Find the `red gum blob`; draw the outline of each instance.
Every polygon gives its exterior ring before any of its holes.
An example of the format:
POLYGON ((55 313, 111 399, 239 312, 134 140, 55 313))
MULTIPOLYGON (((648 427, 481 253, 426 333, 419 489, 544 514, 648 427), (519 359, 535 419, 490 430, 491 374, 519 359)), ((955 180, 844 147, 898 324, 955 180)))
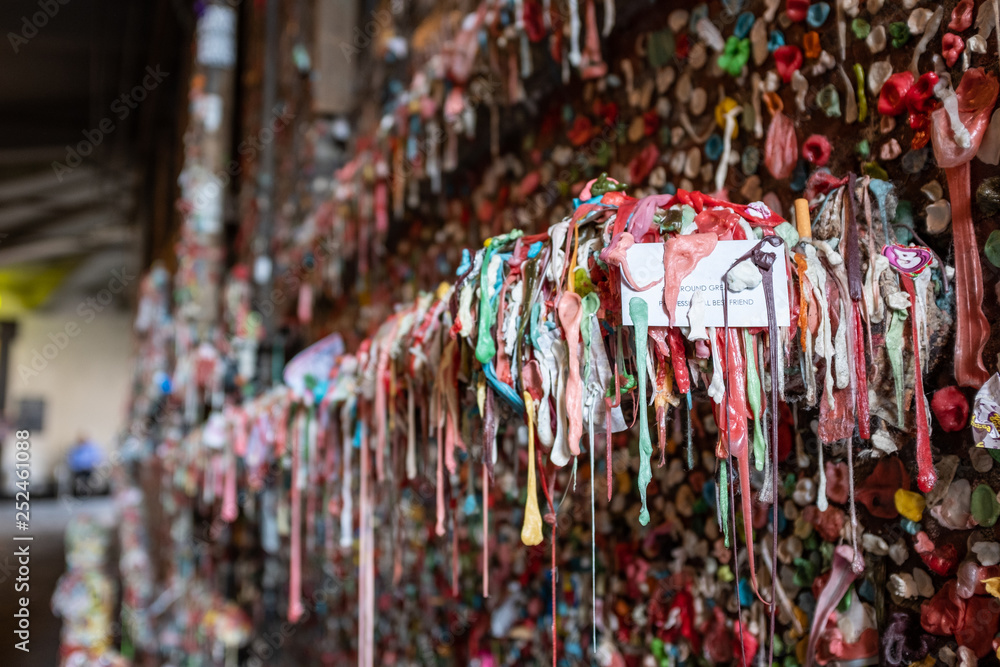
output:
POLYGON ((819 535, 826 541, 833 542, 837 540, 844 526, 846 517, 844 511, 836 507, 828 506, 827 511, 820 511, 815 505, 811 505, 804 510, 802 515, 805 520, 812 524, 819 535))
POLYGON ((879 114, 893 116, 900 114, 906 106, 906 95, 914 83, 914 76, 909 70, 891 75, 884 84, 880 92, 878 106, 879 114))
POLYGON ((828 460, 825 464, 825 470, 827 481, 826 493, 829 499, 835 502, 843 504, 848 501, 849 493, 848 466, 845 462, 834 463, 828 460))
POLYGON ((973 597, 967 600, 960 597, 957 592, 957 580, 953 579, 944 584, 932 598, 922 603, 920 618, 922 628, 927 632, 936 635, 954 637, 959 646, 965 646, 972 650, 978 658, 984 658, 991 651, 993 637, 997 631, 999 616, 993 601, 985 597, 973 597))
POLYGON ((678 390, 681 394, 690 392, 690 376, 687 366, 685 348, 680 332, 675 326, 668 328, 668 337, 667 341, 670 349, 671 362, 673 367, 678 390))
POLYGON ((928 552, 919 553, 920 557, 928 568, 938 575, 945 576, 950 576, 957 568, 960 558, 957 550, 955 546, 951 544, 946 544, 935 547, 932 551, 928 552))
POLYGON ((810 6, 810 0, 787 0, 786 5, 786 13, 792 22, 801 22, 806 19, 808 10, 810 6))
POLYGON ((694 220, 699 232, 704 234, 709 233, 714 234, 722 240, 731 240, 734 230, 738 227, 741 217, 731 209, 705 209, 701 213, 697 214, 694 220))
POLYGON ((956 386, 950 386, 936 391, 931 401, 931 407, 941 426, 947 432, 956 432, 965 428, 968 424, 969 412, 969 404, 963 393, 956 386))
POLYGON ((933 72, 927 72, 919 77, 909 88, 905 96, 905 103, 908 110, 913 114, 926 114, 935 109, 937 105, 937 101, 934 95, 934 89, 940 79, 937 74, 933 72))
POLYGON ((957 61, 964 50, 965 46, 963 39, 958 35, 954 33, 946 33, 942 39, 942 56, 944 57, 946 64, 950 67, 954 66, 957 61))
POLYGON ((655 109, 649 111, 643 115, 644 125, 644 136, 650 136, 658 130, 660 126, 660 117, 655 109))
POLYGON ((957 581, 947 581, 938 592, 932 598, 921 605, 921 625, 924 630, 933 634, 944 635, 953 635, 961 626, 961 621, 964 614, 964 601, 956 594, 957 581))
POLYGON ((903 465, 898 457, 891 456, 881 459, 871 474, 864 479, 856 493, 856 499, 865 506, 872 515, 879 518, 892 519, 898 516, 894 500, 895 491, 902 488, 909 491, 910 479, 903 465))
POLYGON ((817 170, 810 175, 807 181, 805 190, 803 195, 807 200, 811 201, 817 196, 826 194, 835 189, 846 185, 849 177, 837 178, 827 171, 817 170))
POLYGON ((847 642, 843 633, 835 626, 827 628, 823 633, 817 649, 817 662, 824 664, 837 660, 847 662, 878 656, 879 634, 875 628, 868 628, 863 631, 855 642, 847 642))
POLYGON ((803 54, 799 47, 792 45, 784 45, 775 50, 774 55, 778 72, 785 84, 789 83, 793 75, 803 64, 803 54))
POLYGON ((915 131, 928 131, 930 126, 930 114, 911 113, 908 118, 908 123, 911 129, 915 131))
POLYGON ((683 59, 687 57, 690 47, 690 41, 688 35, 685 33, 681 33, 676 40, 675 52, 678 58, 683 59))
POLYGON ((973 0, 961 0, 952 11, 948 29, 958 32, 966 31, 972 24, 973 12, 974 4, 973 0))
POLYGON ((650 143, 629 163, 629 170, 630 178, 632 183, 643 183, 655 165, 660 154, 655 144, 650 143))
POLYGON ((733 638, 733 651, 734 657, 737 655, 746 656, 747 664, 752 664, 760 646, 760 643, 747 627, 743 626, 741 622, 737 621, 734 624, 734 631, 737 631, 739 636, 733 638), (742 649, 740 645, 742 639, 742 649))
POLYGON ((734 657, 733 650, 734 639, 727 628, 725 614, 720 607, 716 605, 713 609, 714 616, 707 618, 701 627, 701 635, 704 639, 705 644, 704 649, 705 656, 713 663, 731 663, 734 657))
POLYGON ((791 176, 797 160, 798 150, 794 124, 783 112, 778 112, 773 118, 769 127, 765 145, 765 166, 775 179, 782 180, 791 176))
POLYGON ((603 116, 604 124, 608 126, 612 126, 618 118, 618 108, 617 104, 613 102, 603 103, 599 100, 594 103, 594 113, 599 116, 603 116))
POLYGON ((594 127, 590 119, 584 115, 580 115, 575 118, 573 125, 567 132, 567 136, 573 146, 580 146, 588 141, 595 136, 599 129, 594 127))
POLYGON ((802 157, 810 163, 819 167, 825 166, 829 161, 832 149, 831 145, 828 139, 821 135, 814 134, 805 140, 802 147, 802 157))
POLYGON ((535 191, 540 183, 541 177, 541 173, 536 170, 528 174, 519 184, 517 190, 517 195, 520 199, 522 201, 535 191))

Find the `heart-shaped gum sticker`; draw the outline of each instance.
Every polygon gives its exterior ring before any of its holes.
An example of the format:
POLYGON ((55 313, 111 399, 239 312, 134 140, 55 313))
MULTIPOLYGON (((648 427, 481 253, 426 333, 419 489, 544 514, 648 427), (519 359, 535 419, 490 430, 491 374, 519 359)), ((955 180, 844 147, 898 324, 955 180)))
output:
POLYGON ((928 249, 916 246, 887 245, 883 247, 882 253, 893 267, 901 273, 911 276, 916 276, 931 263, 933 257, 928 249))

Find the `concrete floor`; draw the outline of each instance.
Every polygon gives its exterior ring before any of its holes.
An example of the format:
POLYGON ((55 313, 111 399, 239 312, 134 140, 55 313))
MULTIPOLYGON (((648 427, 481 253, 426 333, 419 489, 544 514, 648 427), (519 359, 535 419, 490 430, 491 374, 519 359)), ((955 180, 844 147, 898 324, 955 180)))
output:
POLYGON ((14 499, 0 497, 0 665, 7 667, 55 667, 59 664, 60 622, 52 613, 50 601, 58 579, 65 569, 64 544, 64 532, 67 525, 75 517, 89 515, 107 525, 113 525, 113 507, 110 497, 64 501, 55 499, 31 500, 30 529, 25 532, 15 530, 14 499), (17 600, 25 594, 14 590, 18 564, 13 552, 21 544, 31 544, 30 601, 29 607, 31 624, 30 653, 25 653, 13 647, 19 641, 13 633, 15 622, 13 615, 19 606, 17 600), (32 535, 35 539, 30 542, 16 542, 11 538, 15 535, 32 535))

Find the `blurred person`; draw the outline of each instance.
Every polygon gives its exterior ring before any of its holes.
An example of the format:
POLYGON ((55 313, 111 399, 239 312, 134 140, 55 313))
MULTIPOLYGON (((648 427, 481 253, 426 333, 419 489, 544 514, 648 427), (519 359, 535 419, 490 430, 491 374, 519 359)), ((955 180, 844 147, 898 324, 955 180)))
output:
POLYGON ((90 495, 94 491, 90 487, 94 470, 100 465, 103 459, 103 454, 97 443, 81 433, 67 455, 67 463, 73 478, 72 493, 76 495, 90 495))

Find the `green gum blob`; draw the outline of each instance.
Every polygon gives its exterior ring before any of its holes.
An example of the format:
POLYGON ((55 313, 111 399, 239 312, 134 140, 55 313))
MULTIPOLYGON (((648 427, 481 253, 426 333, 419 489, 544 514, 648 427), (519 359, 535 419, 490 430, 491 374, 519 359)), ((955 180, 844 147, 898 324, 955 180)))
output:
POLYGON ((857 39, 862 40, 867 38, 871 31, 871 24, 866 20, 860 17, 854 19, 851 24, 852 31, 857 39))
POLYGON ((988 237, 984 246, 984 253, 990 263, 999 268, 1000 268, 1000 230, 993 230, 988 237))
POLYGON ((673 31, 668 28, 663 30, 651 33, 648 38, 647 55, 650 65, 654 68, 660 68, 670 64, 674 56, 676 48, 676 40, 673 31))
POLYGON ((664 653, 664 642, 658 638, 654 638, 650 644, 650 650, 654 657, 658 660, 664 659, 666 657, 664 653))
POLYGON ((799 243, 800 238, 795 226, 794 226, 788 222, 784 222, 774 227, 774 233, 781 238, 788 249, 793 248, 799 243))
POLYGON ((852 592, 854 588, 848 588, 848 589, 844 596, 840 602, 837 607, 837 611, 841 613, 847 613, 852 604, 853 598, 852 592))
POLYGON ((891 39, 892 47, 897 49, 903 46, 909 41, 911 34, 906 22, 893 22, 888 27, 888 32, 891 39))
POLYGON ((836 88, 833 84, 828 84, 819 90, 816 95, 816 101, 820 106, 824 113, 828 118, 841 117, 841 110, 839 94, 836 88))
POLYGON ((574 291, 584 297, 585 297, 595 292, 596 287, 591 280, 589 275, 586 269, 582 267, 577 267, 574 271, 573 275, 574 291))
POLYGON ((687 205, 683 205, 681 209, 681 234, 695 233, 697 230, 694 220, 697 214, 693 208, 687 205), (695 228, 692 233, 688 231, 693 225, 695 228))
POLYGON ((972 493, 971 502, 971 511, 973 516, 980 526, 987 528, 992 528, 1000 517, 1000 504, 998 504, 995 493, 989 485, 985 484, 979 484, 972 493))
MULTIPOLYGON (((912 227, 914 223, 913 204, 910 200, 900 199, 897 204, 895 215, 893 221, 894 224, 905 225, 912 227)), ((897 233, 897 239, 899 234, 897 233)))
POLYGON ((797 478, 795 474, 789 473, 786 477, 783 482, 783 491, 785 495, 791 496, 795 489, 797 482, 797 478))
MULTIPOLYGON (((664 215, 660 216, 658 223, 662 232, 673 232, 678 231, 682 228, 683 222, 683 215, 682 211, 675 208, 671 208, 664 215)), ((655 216, 653 221, 656 221, 655 216)))
POLYGON ((609 192, 624 191, 630 186, 625 183, 615 183, 609 179, 607 172, 602 172, 597 178, 595 182, 591 187, 591 192, 592 196, 602 196, 609 192))
POLYGON ((884 181, 888 180, 888 174, 884 168, 875 161, 873 161, 862 164, 862 173, 875 179, 884 181))
POLYGON ((811 586, 816 577, 819 573, 816 566, 809 560, 800 557, 794 559, 793 564, 796 569, 793 579, 794 584, 801 587, 807 587, 811 586))
POLYGON ((723 52, 718 58, 717 62, 719 67, 734 77, 739 76, 750 55, 750 41, 748 38, 740 39, 734 36, 730 36, 727 40, 723 52))

